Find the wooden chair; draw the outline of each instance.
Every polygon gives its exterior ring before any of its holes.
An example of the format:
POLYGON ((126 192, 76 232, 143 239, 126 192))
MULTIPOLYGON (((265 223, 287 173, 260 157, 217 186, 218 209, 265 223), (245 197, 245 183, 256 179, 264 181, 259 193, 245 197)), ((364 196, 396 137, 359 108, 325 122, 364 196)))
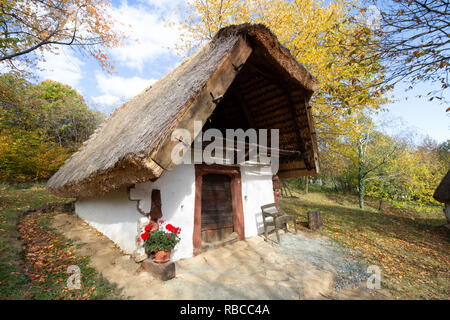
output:
POLYGON ((287 215, 280 207, 280 203, 272 203, 262 206, 261 206, 264 228, 264 230, 266 241, 268 240, 268 227, 273 226, 277 236, 278 244, 280 244, 280 240, 279 231, 283 225, 285 230, 287 233, 287 222, 292 220, 294 224, 295 233, 297 233, 296 220, 294 215, 287 215))

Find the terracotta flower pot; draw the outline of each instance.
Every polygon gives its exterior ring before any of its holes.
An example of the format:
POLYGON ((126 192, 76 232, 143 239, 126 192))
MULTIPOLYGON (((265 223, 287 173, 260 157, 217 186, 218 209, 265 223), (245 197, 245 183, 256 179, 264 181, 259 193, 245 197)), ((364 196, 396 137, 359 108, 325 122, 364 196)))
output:
POLYGON ((158 251, 155 253, 155 257, 154 262, 159 263, 165 263, 169 261, 170 259, 171 252, 170 250, 168 251, 158 251))

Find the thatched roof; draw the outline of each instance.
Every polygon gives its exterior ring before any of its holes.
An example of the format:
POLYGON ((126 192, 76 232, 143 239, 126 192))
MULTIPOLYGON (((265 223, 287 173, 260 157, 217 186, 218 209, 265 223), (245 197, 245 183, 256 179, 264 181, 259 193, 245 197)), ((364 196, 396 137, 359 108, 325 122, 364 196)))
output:
POLYGON ((450 204, 450 170, 449 170, 442 180, 438 187, 436 189, 433 196, 437 201, 445 203, 450 204))
MULTIPOLYGON (((252 51, 264 57, 269 57, 287 80, 304 89, 309 98, 317 86, 317 81, 290 53, 264 25, 243 24, 224 28, 219 31, 213 40, 167 75, 113 112, 76 153, 72 155, 47 183, 48 190, 57 195, 71 197, 86 197, 105 193, 124 186, 140 182, 157 179, 165 169, 174 169, 165 149, 170 145, 170 134, 181 123, 195 117, 205 121, 214 109, 213 103, 202 102, 205 90, 216 90, 215 95, 224 94, 236 75, 230 76, 231 64, 236 69, 236 65, 244 64, 252 51)), ((314 138, 313 148, 317 153, 317 146, 314 138)), ((318 155, 310 155, 316 159, 318 155)))

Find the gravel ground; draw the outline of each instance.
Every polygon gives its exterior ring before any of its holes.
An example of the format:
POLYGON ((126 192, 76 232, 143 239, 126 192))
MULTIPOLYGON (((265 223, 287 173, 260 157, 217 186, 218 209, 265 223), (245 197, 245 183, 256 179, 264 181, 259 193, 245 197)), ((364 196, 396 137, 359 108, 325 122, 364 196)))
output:
POLYGON ((91 256, 90 265, 100 272, 107 280, 121 288, 124 296, 133 299, 188 299, 192 300, 215 299, 221 300, 252 299, 284 300, 297 299, 384 299, 386 295, 368 290, 364 285, 357 287, 358 282, 366 278, 366 267, 347 256, 351 251, 342 249, 327 239, 319 236, 300 232, 296 235, 290 233, 281 235, 281 245, 264 241, 263 237, 257 236, 222 247, 210 250, 191 258, 178 260, 176 264, 176 277, 168 281, 160 281, 150 273, 146 272, 128 255, 124 255, 112 241, 96 232, 86 223, 73 214, 59 214, 54 217, 52 226, 81 246, 77 254, 91 256))
POLYGON ((314 237, 308 237, 301 233, 293 234, 288 233, 281 235, 281 243, 279 246, 280 251, 292 257, 301 261, 308 261, 317 268, 321 270, 330 270, 335 271, 336 277, 336 284, 335 289, 338 290, 344 287, 358 285, 361 281, 365 281, 369 276, 366 265, 354 259, 353 256, 357 256, 360 254, 356 251, 347 249, 340 246, 330 239, 326 240, 314 237))

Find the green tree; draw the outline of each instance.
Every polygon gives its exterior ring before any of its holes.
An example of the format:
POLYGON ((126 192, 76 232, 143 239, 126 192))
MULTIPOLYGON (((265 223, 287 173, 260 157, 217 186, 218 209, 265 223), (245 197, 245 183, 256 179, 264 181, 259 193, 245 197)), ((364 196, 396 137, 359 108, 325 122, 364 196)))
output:
POLYGON ((36 85, 30 83, 14 74, 0 74, 0 180, 15 182, 31 181, 49 178, 94 130, 103 118, 102 114, 89 109, 80 95, 71 88, 53 81, 45 81, 36 85))
POLYGON ((85 141, 105 117, 101 112, 90 110, 86 104, 83 97, 70 87, 54 81, 46 80, 37 85, 31 86, 28 91, 28 101, 33 108, 38 110, 39 117, 36 120, 35 126, 40 129, 44 138, 47 138, 62 147, 66 147, 73 151, 77 149, 83 141, 85 141))
POLYGON ((450 140, 448 140, 438 145, 437 150, 438 155, 439 159, 443 165, 448 164, 446 165, 450 165, 450 140))

